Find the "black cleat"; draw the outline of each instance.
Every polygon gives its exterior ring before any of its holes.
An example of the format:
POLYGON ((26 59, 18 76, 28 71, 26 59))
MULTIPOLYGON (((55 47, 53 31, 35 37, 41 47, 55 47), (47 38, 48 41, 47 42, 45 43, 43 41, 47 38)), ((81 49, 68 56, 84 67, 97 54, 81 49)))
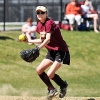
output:
POLYGON ((58 92, 55 88, 54 90, 50 90, 48 93, 47 98, 48 100, 52 100, 53 97, 59 94, 58 93, 58 92))
POLYGON ((66 85, 64 87, 60 87, 60 90, 59 97, 62 98, 66 95, 67 88, 68 86, 67 82, 63 83, 66 85))

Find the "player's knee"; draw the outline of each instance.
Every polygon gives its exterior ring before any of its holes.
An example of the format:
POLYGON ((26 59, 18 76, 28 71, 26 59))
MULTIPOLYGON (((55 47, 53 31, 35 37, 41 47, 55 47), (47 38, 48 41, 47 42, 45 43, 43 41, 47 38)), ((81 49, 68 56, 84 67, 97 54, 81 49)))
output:
POLYGON ((40 69, 37 68, 36 70, 37 74, 41 75, 40 74, 42 73, 40 69))
POLYGON ((47 76, 51 79, 55 76, 53 74, 47 73, 47 76))

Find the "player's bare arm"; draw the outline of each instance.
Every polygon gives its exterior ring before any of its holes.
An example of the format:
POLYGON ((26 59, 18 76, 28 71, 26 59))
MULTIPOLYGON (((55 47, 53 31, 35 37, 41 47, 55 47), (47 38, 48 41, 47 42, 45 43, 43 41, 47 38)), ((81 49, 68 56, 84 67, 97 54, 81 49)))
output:
POLYGON ((26 34, 27 39, 29 43, 33 43, 37 45, 37 44, 41 44, 39 46, 40 49, 44 47, 50 42, 51 34, 52 33, 47 33, 46 35, 46 32, 40 32, 40 39, 36 39, 32 40, 29 34, 30 32, 29 30, 26 34))
POLYGON ((40 38, 41 39, 36 39, 32 40, 29 34, 31 32, 29 31, 27 32, 26 33, 27 41, 30 43, 32 43, 36 45, 41 44, 43 40, 40 38))
POLYGON ((35 40, 29 39, 28 41, 29 43, 33 43, 33 44, 37 45, 42 43, 42 40, 40 39, 33 39, 35 40))

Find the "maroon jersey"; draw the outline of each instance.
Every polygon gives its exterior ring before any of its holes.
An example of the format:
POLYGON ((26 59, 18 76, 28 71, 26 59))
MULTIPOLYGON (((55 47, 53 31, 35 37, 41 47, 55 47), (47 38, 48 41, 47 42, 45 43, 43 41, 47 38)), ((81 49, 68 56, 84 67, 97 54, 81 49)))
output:
POLYGON ((62 34, 61 36, 61 32, 58 25, 56 25, 54 21, 51 19, 47 18, 45 22, 45 23, 38 22, 37 27, 37 31, 36 29, 37 33, 39 33, 44 31, 47 33, 45 34, 50 33, 51 33, 51 37, 50 41, 46 46, 47 49, 50 50, 66 51, 68 51, 68 47, 66 43, 63 39, 62 34))

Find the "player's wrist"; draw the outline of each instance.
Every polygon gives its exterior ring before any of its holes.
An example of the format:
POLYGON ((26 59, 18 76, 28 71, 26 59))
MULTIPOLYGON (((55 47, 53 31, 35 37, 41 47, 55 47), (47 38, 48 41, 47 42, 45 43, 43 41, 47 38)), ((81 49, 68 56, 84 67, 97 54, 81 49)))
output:
POLYGON ((39 50, 40 50, 39 46, 37 44, 36 49, 39 50))

